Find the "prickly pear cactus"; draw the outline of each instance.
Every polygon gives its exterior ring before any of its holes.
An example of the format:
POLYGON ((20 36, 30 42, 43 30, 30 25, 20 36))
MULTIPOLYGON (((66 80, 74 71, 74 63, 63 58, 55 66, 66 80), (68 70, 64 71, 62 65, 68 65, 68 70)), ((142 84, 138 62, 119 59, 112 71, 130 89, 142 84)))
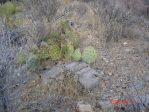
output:
POLYGON ((76 49, 72 55, 72 59, 75 61, 80 61, 81 59, 81 52, 79 48, 77 49, 76 49))
POLYGON ((65 59, 71 59, 71 57, 74 51, 74 48, 72 44, 70 43, 67 44, 67 45, 63 47, 64 55, 65 59))
POLYGON ((10 16, 14 14, 15 14, 16 10, 16 5, 14 3, 7 1, 9 2, 7 2, 0 7, 0 15, 6 16, 10 16))
POLYGON ((40 63, 40 62, 37 56, 32 54, 33 55, 30 55, 27 61, 27 67, 28 67, 30 71, 36 71, 40 63))
POLYGON ((80 40, 79 36, 76 32, 70 31, 66 33, 66 36, 71 43, 72 43, 75 48, 77 48, 79 45, 80 40))
POLYGON ((86 47, 83 52, 82 55, 82 57, 83 61, 89 64, 94 63, 95 62, 97 57, 96 50, 95 51, 94 47, 88 46, 90 47, 86 47))
POLYGON ((57 44, 53 45, 52 45, 49 50, 49 53, 51 60, 56 61, 61 59, 62 58, 62 54, 60 46, 57 44))
POLYGON ((69 21, 65 21, 61 23, 61 29, 63 34, 64 32, 64 34, 69 31, 71 31, 71 29, 69 25, 69 21))
POLYGON ((37 55, 40 60, 44 60, 50 58, 49 52, 49 48, 47 47, 44 47, 37 49, 34 53, 37 55))

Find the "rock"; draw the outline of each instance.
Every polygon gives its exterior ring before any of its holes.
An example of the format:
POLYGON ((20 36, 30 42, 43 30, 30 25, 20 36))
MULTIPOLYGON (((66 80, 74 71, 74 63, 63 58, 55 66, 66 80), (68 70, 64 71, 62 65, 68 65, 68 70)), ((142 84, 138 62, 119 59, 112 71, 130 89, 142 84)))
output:
POLYGON ((136 80, 138 81, 133 82, 129 85, 132 90, 134 90, 134 91, 143 89, 145 85, 145 82, 141 80, 136 80))
POLYGON ((73 62, 65 66, 67 70, 73 71, 74 67, 78 66, 79 62, 73 62))
POLYGON ((89 71, 79 76, 79 81, 85 88, 86 89, 92 90, 93 89, 99 85, 99 81, 97 77, 91 72, 93 71, 89 71))
POLYGON ((73 62, 65 66, 67 68, 65 69, 75 73, 76 77, 79 77, 75 79, 78 79, 81 84, 87 89, 91 90, 98 86, 99 85, 99 81, 98 78, 101 78, 104 74, 103 72, 99 71, 98 72, 95 70, 89 67, 89 65, 83 62, 73 62))
POLYGON ((100 100, 102 101, 98 101, 97 104, 100 105, 101 109, 105 111, 105 112, 109 112, 113 110, 113 106, 110 101, 106 100, 100 100))
POLYGON ((75 73, 79 75, 80 75, 85 73, 89 71, 90 70, 92 69, 90 67, 86 67, 88 68, 85 68, 77 72, 75 73))
POLYGON ((127 41, 126 43, 125 41, 123 44, 124 47, 127 47, 128 45, 127 41))
POLYGON ((149 73, 147 72, 145 72, 144 76, 143 74, 143 79, 145 82, 149 82, 149 73))
POLYGON ((80 112, 93 112, 92 106, 88 104, 82 104, 78 103, 77 107, 77 111, 80 112))
POLYGON ((71 71, 72 72, 76 72, 82 69, 87 67, 88 65, 86 63, 82 62, 75 62, 68 64, 66 67, 66 69, 71 71))
POLYGON ((43 82, 46 83, 47 83, 49 78, 56 78, 63 72, 64 72, 63 68, 61 67, 56 66, 54 67, 49 70, 44 71, 43 76, 43 82))

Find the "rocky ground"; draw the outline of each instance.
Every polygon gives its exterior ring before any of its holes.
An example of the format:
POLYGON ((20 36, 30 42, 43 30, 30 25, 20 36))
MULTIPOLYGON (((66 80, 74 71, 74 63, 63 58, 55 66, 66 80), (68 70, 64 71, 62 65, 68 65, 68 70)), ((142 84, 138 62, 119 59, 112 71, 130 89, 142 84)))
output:
MULTIPOLYGON (((38 71, 34 72, 29 71, 26 65, 19 65, 15 63, 15 58, 18 51, 28 52, 29 47, 37 46, 36 43, 32 43, 27 33, 24 37, 29 38, 27 42, 21 46, 20 45, 8 46, 8 44, 4 44, 8 39, 3 37, 9 37, 10 32, 4 33, 3 27, 1 27, 0 38, 1 45, 0 52, 0 80, 0 90, 1 91, 0 98, 0 112, 148 112, 149 100, 149 45, 148 31, 144 34, 139 34, 144 31, 145 23, 135 23, 139 26, 138 30, 135 26, 133 33, 137 38, 132 39, 128 38, 122 38, 118 41, 114 42, 113 41, 107 42, 104 33, 106 28, 96 13, 92 6, 92 5, 80 2, 75 2, 68 4, 63 4, 63 7, 59 7, 54 21, 50 24, 56 29, 61 20, 67 20, 73 23, 72 29, 78 32, 80 35, 81 42, 79 47, 82 49, 89 45, 95 47, 98 55, 96 63, 90 65, 83 62, 66 61, 52 62, 49 59, 43 62, 38 71), (7 78, 9 75, 9 80, 4 80, 4 73, 7 78), (113 100, 119 100, 119 102, 114 103, 113 100), (126 102, 121 103, 122 99, 126 102), (7 85, 8 84, 5 89, 3 85, 7 85), (1 69, 2 65, 5 69, 1 69), (8 67, 4 66, 6 63, 8 67)), ((35 27, 39 26, 38 32, 44 27, 43 34, 45 34, 48 27, 40 21, 33 21, 30 17, 30 12, 27 16, 25 11, 24 13, 19 15, 24 17, 26 21, 21 28, 27 29, 34 34, 33 26, 35 27)), ((16 35, 12 36, 17 38, 17 33, 16 35)), ((24 38, 20 40, 24 42, 24 38)))

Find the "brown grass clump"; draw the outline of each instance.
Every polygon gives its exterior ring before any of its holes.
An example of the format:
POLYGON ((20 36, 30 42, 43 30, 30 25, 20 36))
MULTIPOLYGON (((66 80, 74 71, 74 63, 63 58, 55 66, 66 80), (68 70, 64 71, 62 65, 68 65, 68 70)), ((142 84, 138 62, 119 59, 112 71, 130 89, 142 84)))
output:
POLYGON ((52 94, 62 96, 66 96, 71 97, 77 99, 81 98, 86 96, 88 92, 81 86, 79 82, 74 79, 74 76, 76 75, 67 72, 66 74, 65 72, 65 74, 61 76, 61 78, 53 80, 52 79, 48 85, 49 92, 52 94))

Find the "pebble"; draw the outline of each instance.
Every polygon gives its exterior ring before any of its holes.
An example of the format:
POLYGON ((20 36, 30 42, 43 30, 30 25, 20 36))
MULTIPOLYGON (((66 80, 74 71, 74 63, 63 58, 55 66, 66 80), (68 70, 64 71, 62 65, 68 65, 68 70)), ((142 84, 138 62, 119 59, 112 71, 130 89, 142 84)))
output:
POLYGON ((78 103, 77 106, 77 111, 80 112, 93 112, 92 106, 88 104, 82 104, 78 103))

